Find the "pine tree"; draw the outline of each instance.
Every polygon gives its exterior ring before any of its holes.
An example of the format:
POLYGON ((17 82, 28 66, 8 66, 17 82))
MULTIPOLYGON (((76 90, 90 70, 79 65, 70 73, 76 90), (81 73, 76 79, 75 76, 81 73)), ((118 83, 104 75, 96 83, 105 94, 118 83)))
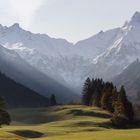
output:
POLYGON ((88 79, 87 77, 87 81, 86 79, 85 83, 83 87, 82 98, 82 104, 87 105, 87 106, 91 105, 92 93, 93 95, 92 86, 92 82, 89 77, 88 79))
POLYGON ((130 100, 127 99, 126 93, 123 85, 120 90, 119 98, 123 104, 125 109, 125 112, 124 112, 129 119, 131 123, 132 121, 133 123, 134 113, 132 103, 128 101, 130 100))
POLYGON ((11 121, 11 119, 9 114, 6 110, 5 112, 5 107, 6 103, 4 99, 1 97, 0 98, 0 126, 3 124, 9 125, 11 121))
POLYGON ((102 108, 107 110, 111 112, 113 112, 113 105, 112 107, 113 99, 113 89, 114 87, 112 83, 107 82, 107 84, 106 82, 103 90, 103 94, 101 100, 101 106, 102 108))
POLYGON ((111 120, 114 125, 121 127, 125 127, 129 124, 133 122, 133 118, 134 114, 132 104, 128 101, 124 87, 125 86, 121 86, 121 88, 118 94, 118 97, 116 101, 115 99, 113 104, 114 110, 114 114, 111 120))
POLYGON ((96 79, 95 82, 95 86, 93 98, 93 105, 99 107, 101 107, 101 100, 103 92, 102 92, 104 87, 104 83, 102 79, 96 79))
POLYGON ((57 105, 56 98, 54 94, 52 94, 50 98, 50 105, 53 106, 57 105))
POLYGON ((112 112, 116 111, 114 110, 115 106, 115 104, 118 100, 118 92, 116 87, 115 86, 112 92, 112 105, 113 111, 112 112))

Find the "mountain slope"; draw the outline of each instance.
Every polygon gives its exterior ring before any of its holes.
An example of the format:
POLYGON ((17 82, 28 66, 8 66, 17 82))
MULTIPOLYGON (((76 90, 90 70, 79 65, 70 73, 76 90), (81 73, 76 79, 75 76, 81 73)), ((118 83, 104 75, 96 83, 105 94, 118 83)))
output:
POLYGON ((140 85, 139 87, 140 83, 140 62, 138 59, 131 64, 124 70, 123 71, 122 73, 112 79, 113 82, 116 86, 121 87, 119 86, 124 85, 127 91, 127 94, 131 100, 135 100, 137 96, 138 93, 139 95, 140 91, 140 85))
POLYGON ((121 28, 117 28, 115 29, 109 30, 105 32, 102 31, 95 35, 87 39, 77 42, 74 47, 75 47, 77 54, 84 57, 85 58, 90 58, 92 59, 101 54, 110 46, 111 46, 114 41, 116 36, 118 33, 120 29, 121 28))
POLYGON ((123 71, 126 67, 138 58, 140 58, 140 13, 138 12, 136 12, 128 23, 127 21, 121 29, 120 27, 120 30, 116 36, 116 38, 113 44, 101 55, 95 59, 94 58, 94 62, 96 65, 96 70, 100 70, 100 69, 104 68, 104 71, 101 70, 97 75, 98 76, 105 77, 103 78, 108 79, 118 74, 123 71))
POLYGON ((31 89, 25 87, 18 83, 17 83, 0 72, 0 96, 4 98, 6 101, 8 109, 9 108, 19 108, 36 107, 41 107, 48 106, 49 104, 49 102, 48 98, 44 97, 45 96, 40 95, 32 90, 29 90, 31 89))
POLYGON ((27 87, 34 90, 39 93, 48 97, 52 94, 55 94, 59 101, 65 102, 70 101, 74 99, 76 99, 77 95, 74 92, 52 79, 48 76, 42 73, 41 72, 30 65, 19 56, 15 51, 7 49, 2 46, 0 46, 0 71, 6 75, 7 76, 13 79, 17 82, 22 84, 27 87))

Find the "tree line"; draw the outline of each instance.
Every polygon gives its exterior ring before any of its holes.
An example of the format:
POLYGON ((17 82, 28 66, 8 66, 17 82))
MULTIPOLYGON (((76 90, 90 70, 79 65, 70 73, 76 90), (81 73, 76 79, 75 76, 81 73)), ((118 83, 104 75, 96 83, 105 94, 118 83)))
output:
POLYGON ((96 106, 101 108, 107 110, 113 114, 111 120, 111 121, 115 126, 122 127, 126 127, 133 123, 134 115, 133 107, 131 102, 128 100, 124 86, 121 86, 120 90, 117 90, 116 86, 114 86, 112 82, 105 82, 101 79, 93 79, 87 78, 84 84, 82 94, 82 104, 89 106, 96 106))

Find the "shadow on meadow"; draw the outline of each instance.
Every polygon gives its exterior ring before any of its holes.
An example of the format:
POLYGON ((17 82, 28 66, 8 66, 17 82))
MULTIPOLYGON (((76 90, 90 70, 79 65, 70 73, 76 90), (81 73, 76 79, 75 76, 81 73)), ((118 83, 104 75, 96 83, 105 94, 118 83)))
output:
POLYGON ((19 136, 27 138, 39 138, 43 136, 43 133, 35 131, 27 130, 15 130, 17 131, 13 131, 13 133, 19 136))
POLYGON ((90 111, 86 111, 78 109, 74 109, 70 111, 69 114, 72 114, 76 116, 88 116, 95 117, 93 116, 100 118, 110 118, 111 116, 111 114, 107 114, 98 112, 90 111))

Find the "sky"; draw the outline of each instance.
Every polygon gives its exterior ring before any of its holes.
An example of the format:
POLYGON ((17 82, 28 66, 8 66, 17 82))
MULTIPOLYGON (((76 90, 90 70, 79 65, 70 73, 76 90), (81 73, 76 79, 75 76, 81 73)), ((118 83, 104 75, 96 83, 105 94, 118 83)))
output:
POLYGON ((21 27, 27 30, 31 31, 35 33, 44 33, 52 37, 57 38, 64 38, 71 42, 75 43, 76 42, 87 38, 94 35, 102 30, 105 31, 109 29, 122 26, 126 20, 129 20, 136 11, 140 11, 140 0, 0 0, 0 24, 6 26, 10 26, 15 23, 19 23, 21 27))

